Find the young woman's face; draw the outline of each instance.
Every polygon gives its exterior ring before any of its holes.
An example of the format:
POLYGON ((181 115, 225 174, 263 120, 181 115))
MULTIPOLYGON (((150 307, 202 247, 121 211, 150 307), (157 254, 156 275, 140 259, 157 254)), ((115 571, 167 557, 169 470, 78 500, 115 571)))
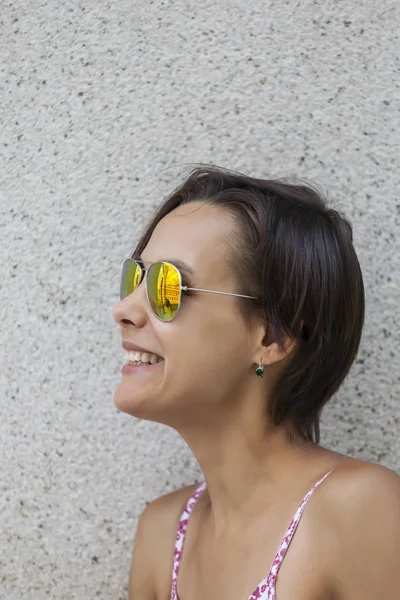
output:
MULTIPOLYGON (((113 307, 113 317, 120 327, 122 340, 131 342, 163 358, 154 368, 121 375, 121 380, 115 392, 114 401, 117 408, 134 416, 167 424, 176 427, 193 424, 217 422, 235 398, 246 393, 246 385, 256 377, 251 333, 235 304, 235 297, 192 291, 190 296, 182 295, 182 304, 176 317, 171 322, 162 322, 156 318, 147 302, 144 278, 136 290, 113 307)), ((183 281, 184 286, 235 293, 234 277, 227 265, 228 239, 231 233, 234 239, 238 236, 231 214, 222 208, 198 202, 194 202, 177 208, 160 221, 141 257, 147 269, 151 262, 160 260, 183 261, 193 270, 191 281, 183 281)), ((121 363, 126 363, 122 349, 121 363)))

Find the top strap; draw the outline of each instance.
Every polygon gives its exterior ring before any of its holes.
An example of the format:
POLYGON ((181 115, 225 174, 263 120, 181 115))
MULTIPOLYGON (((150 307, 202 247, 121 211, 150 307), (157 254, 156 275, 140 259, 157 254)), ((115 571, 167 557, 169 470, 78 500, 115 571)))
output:
POLYGON ((178 600, 177 591, 177 582, 184 544, 189 518, 192 511, 197 502, 198 499, 206 488, 206 483, 204 480, 195 490, 195 491, 186 503, 183 511, 181 515, 177 529, 174 550, 171 593, 170 596, 170 600, 178 600))
POLYGON ((274 559, 267 579, 269 583, 273 582, 274 586, 281 565, 301 518, 306 505, 315 490, 333 470, 333 468, 319 480, 317 481, 304 498, 290 523, 285 535, 282 540, 274 559))

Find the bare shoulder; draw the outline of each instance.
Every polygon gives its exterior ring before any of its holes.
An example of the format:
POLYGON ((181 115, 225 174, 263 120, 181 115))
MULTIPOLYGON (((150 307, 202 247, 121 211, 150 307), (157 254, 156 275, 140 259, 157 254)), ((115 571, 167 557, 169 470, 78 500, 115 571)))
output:
POLYGON ((160 597, 164 597, 172 578, 173 551, 175 537, 180 515, 186 502, 200 484, 193 484, 159 497, 152 501, 145 507, 140 516, 137 524, 134 547, 132 558, 129 582, 129 600, 156 600, 160 597))
POLYGON ((358 460, 351 460, 338 465, 320 488, 317 516, 320 526, 323 521, 326 534, 326 547, 329 559, 332 582, 337 598, 372 599, 380 597, 390 600, 400 597, 400 477, 394 472, 383 466, 358 460))
POLYGON ((383 507, 396 509, 400 500, 400 477, 393 471, 381 465, 354 459, 340 464, 335 468, 326 481, 327 486, 321 486, 321 499, 333 518, 340 516, 340 521, 346 514, 350 515, 355 510, 361 510, 366 514, 372 516, 383 507))

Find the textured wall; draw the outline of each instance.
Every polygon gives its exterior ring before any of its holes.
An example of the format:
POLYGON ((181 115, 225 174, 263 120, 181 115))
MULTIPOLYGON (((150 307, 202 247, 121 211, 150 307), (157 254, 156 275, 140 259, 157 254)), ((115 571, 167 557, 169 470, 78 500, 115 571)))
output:
POLYGON ((1 264, 1 356, 0 599, 119 600, 126 598, 128 570, 136 519, 147 500, 200 478, 200 472, 183 441, 169 428, 133 419, 115 409, 112 399, 124 357, 111 309, 118 298, 119 271, 149 213, 176 182, 186 161, 210 162, 263 177, 294 175, 314 179, 328 189, 334 205, 345 211, 353 223, 356 246, 365 278, 367 309, 362 347, 349 377, 324 414, 321 442, 328 447, 400 470, 400 455, 397 434, 399 419, 399 267, 400 185, 398 48, 399 4, 397 0, 286 1, 190 0, 120 1, 21 0, 1 3, 1 264))

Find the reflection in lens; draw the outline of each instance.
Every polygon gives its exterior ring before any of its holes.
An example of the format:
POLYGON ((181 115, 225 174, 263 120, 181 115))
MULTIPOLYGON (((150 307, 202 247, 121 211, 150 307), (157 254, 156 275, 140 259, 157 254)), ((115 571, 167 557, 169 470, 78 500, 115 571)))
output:
POLYGON ((148 295, 150 304, 154 312, 161 320, 168 321, 172 319, 176 314, 178 310, 180 301, 180 291, 181 281, 179 272, 173 265, 163 262, 157 262, 150 266, 147 275, 148 295))

